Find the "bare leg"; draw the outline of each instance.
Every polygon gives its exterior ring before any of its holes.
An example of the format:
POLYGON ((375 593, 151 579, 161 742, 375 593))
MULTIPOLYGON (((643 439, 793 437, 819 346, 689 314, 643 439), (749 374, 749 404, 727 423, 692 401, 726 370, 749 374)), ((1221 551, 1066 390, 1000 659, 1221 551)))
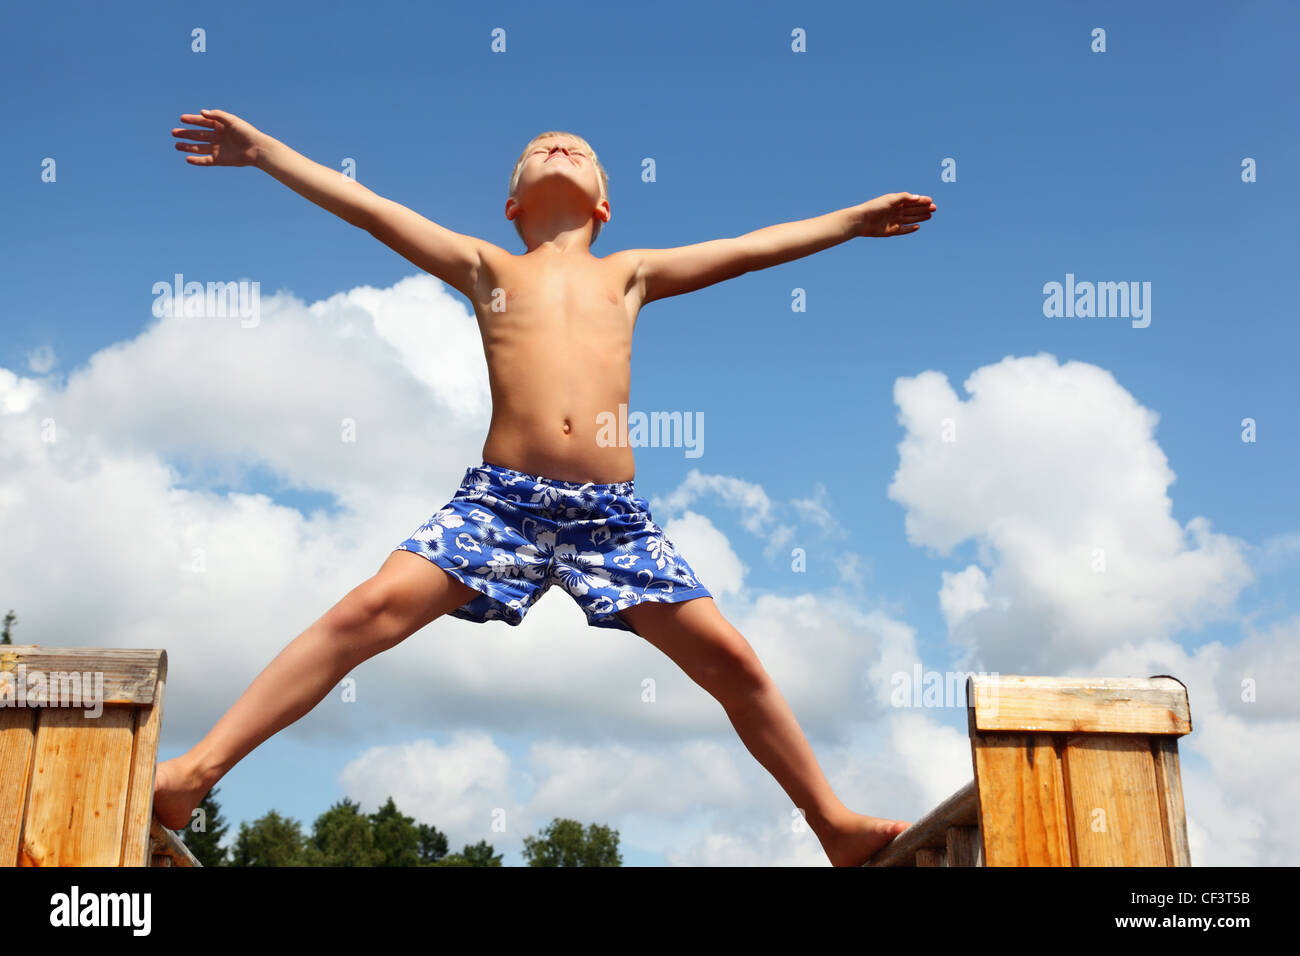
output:
POLYGON ((743 636, 725 620, 711 598, 697 598, 679 604, 645 603, 619 612, 635 631, 674 660, 689 676, 718 700, 748 750, 775 778, 806 818, 834 866, 862 865, 907 826, 906 822, 857 814, 844 805, 833 792, 789 706, 743 636))
POLYGON ((185 827, 202 797, 239 761, 268 738, 308 713, 357 665, 377 653, 395 645, 440 615, 457 608, 476 593, 424 558, 406 551, 393 551, 376 575, 359 585, 284 648, 259 675, 202 740, 182 756, 158 764, 155 781, 154 812, 165 826, 175 829, 185 827))

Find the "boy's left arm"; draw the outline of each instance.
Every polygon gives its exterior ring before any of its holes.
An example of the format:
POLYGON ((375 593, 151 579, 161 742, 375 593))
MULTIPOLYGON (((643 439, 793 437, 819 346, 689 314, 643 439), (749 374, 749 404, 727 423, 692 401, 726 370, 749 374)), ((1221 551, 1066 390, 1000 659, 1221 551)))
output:
POLYGON ((743 274, 803 257, 859 236, 888 237, 915 233, 921 221, 928 220, 937 208, 930 197, 906 193, 885 194, 870 201, 813 218, 778 224, 735 237, 664 249, 640 249, 627 251, 635 259, 642 304, 658 299, 690 292, 743 274))

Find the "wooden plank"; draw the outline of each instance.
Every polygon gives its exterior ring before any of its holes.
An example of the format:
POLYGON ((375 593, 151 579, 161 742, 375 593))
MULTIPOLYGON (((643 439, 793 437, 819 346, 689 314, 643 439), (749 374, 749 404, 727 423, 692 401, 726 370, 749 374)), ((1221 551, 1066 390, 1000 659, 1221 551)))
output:
POLYGON ((196 867, 202 866, 192 852, 176 833, 164 826, 155 817, 151 819, 150 834, 150 845, 152 857, 152 866, 173 866, 196 867))
POLYGON ((979 826, 951 826, 946 830, 947 850, 947 865, 951 867, 974 867, 983 866, 983 848, 979 826))
POLYGON ((978 818, 978 806, 974 781, 968 783, 898 835, 869 861, 864 866, 915 866, 916 851, 920 849, 946 847, 946 829, 954 825, 974 825, 978 818))
POLYGON ((48 674, 64 674, 69 680, 75 675, 92 675, 92 683, 98 687, 101 679, 100 698, 104 704, 152 704, 160 666, 165 652, 161 649, 81 648, 44 647, 37 645, 13 645, 0 648, 0 672, 14 677, 40 675, 40 680, 28 691, 26 681, 21 689, 31 703, 43 703, 47 689, 48 674))
POLYGON ((1177 739, 1172 737, 1160 736, 1150 738, 1159 792, 1162 826, 1166 841, 1166 866, 1191 866, 1182 789, 1177 739))
POLYGON ((1125 735, 1088 735, 1072 736, 1065 741, 1063 763, 1071 809, 1072 829, 1077 866, 1167 866, 1164 833, 1160 809, 1161 797, 1149 740, 1125 735))
POLYGON ((154 704, 134 708, 136 712, 136 724, 125 815, 122 850, 122 866, 149 866, 151 820, 153 816, 153 799, 158 747, 165 694, 167 658, 164 650, 159 657, 157 672, 157 686, 152 695, 154 704))
POLYGON ((947 862, 946 848, 923 848, 916 850, 915 863, 916 867, 947 867, 947 862))
POLYGON ((972 732, 972 747, 985 866, 1070 866, 1072 861, 1065 780, 1051 735, 991 734, 972 732))
POLYGON ((1172 677, 1134 678, 1062 678, 1012 675, 971 675, 967 680, 967 704, 974 712, 974 729, 984 731, 1163 734, 1182 735, 1192 732, 1187 692, 1183 684, 1172 677))
POLYGON ((42 708, 38 719, 26 821, 19 853, 20 866, 119 866, 121 859, 122 836, 135 718, 134 707, 105 707, 100 718, 85 718, 81 709, 42 708))
POLYGON ((12 867, 17 865, 22 831, 25 815, 34 744, 37 709, 0 708, 0 866, 12 867))

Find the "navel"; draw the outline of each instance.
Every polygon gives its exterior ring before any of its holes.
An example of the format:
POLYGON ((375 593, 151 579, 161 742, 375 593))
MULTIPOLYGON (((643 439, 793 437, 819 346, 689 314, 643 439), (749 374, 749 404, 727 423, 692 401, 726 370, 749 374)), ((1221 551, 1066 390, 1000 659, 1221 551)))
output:
POLYGON ((566 418, 563 423, 563 432, 568 435, 571 431, 571 424, 570 419, 566 418))

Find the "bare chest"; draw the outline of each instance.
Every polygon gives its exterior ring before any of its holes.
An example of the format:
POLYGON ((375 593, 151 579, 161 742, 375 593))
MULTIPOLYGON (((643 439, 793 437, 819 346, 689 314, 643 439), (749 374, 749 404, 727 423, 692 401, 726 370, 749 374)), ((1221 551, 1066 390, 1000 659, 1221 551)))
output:
POLYGON ((476 311, 485 329, 574 329, 607 334, 617 331, 630 332, 636 311, 628 278, 618 269, 599 260, 579 266, 542 262, 529 262, 518 256, 515 261, 496 270, 476 311))

